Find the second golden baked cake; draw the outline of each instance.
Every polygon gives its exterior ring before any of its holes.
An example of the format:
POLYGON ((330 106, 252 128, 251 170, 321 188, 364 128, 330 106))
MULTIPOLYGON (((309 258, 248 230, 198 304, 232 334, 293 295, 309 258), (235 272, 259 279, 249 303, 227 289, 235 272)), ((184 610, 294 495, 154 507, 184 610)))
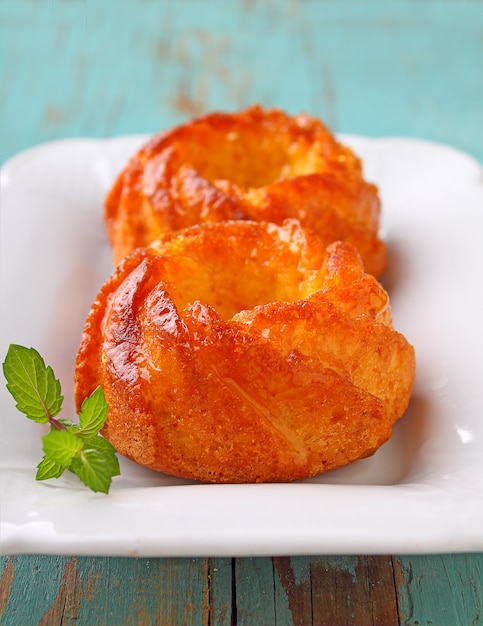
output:
POLYGON ((136 247, 144 247, 163 234, 200 223, 239 219, 271 222, 281 224, 286 218, 295 218, 315 231, 325 246, 336 240, 348 241, 357 248, 369 273, 379 277, 385 267, 386 249, 378 235, 380 211, 380 202, 377 188, 364 180, 360 161, 349 148, 340 144, 320 120, 305 114, 290 116, 277 109, 266 110, 255 106, 236 113, 212 113, 156 135, 132 158, 118 178, 106 200, 105 219, 116 263, 136 247))

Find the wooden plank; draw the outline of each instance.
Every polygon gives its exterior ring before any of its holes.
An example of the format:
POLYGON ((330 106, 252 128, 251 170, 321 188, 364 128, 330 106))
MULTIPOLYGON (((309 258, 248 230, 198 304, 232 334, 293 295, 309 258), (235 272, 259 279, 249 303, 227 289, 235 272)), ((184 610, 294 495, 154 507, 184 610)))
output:
POLYGON ((43 626, 75 624, 79 626, 98 624, 105 626, 161 624, 209 624, 208 559, 147 559, 75 557, 21 556, 5 559, 1 585, 1 623, 27 626, 34 624, 43 626))
POLYGON ((2 623, 7 607, 11 599, 12 589, 16 574, 16 567, 15 558, 13 556, 5 558, 0 558, 0 563, 2 567, 2 572, 0 580, 0 623, 2 623))
POLYGON ((236 599, 238 624, 254 623, 254 610, 263 623, 278 624, 326 624, 330 625, 369 624, 379 625, 399 623, 392 562, 391 557, 385 556, 364 557, 273 557, 271 570, 267 559, 237 559, 236 599))
POLYGON ((259 624, 269 625, 276 624, 276 619, 274 597, 274 581, 272 560, 266 556, 257 558, 236 558, 235 563, 235 573, 236 613, 232 616, 235 624, 241 626, 259 624))
POLYGON ((313 616, 313 624, 344 624, 348 625, 383 624, 399 624, 393 573, 392 559, 388 556, 361 556, 355 557, 342 556, 327 558, 313 558, 311 568, 313 616))
POLYGON ((311 561, 311 557, 273 557, 275 600, 276 624, 312 624, 312 618, 311 561))
POLYGON ((113 558, 109 562, 109 580, 106 592, 107 600, 108 624, 163 624, 176 626, 180 624, 195 624, 208 623, 208 559, 137 559, 133 560, 113 558))
POLYGON ((117 626, 124 624, 208 624, 215 626, 241 624, 398 624, 421 625, 426 624, 460 626, 483 624, 483 555, 462 555, 397 557, 285 557, 242 559, 146 559, 32 556, 1 557, 2 572, 0 584, 0 624, 19 626, 62 624, 117 626))
POLYGON ((3 570, 0 585, 1 590, 0 623, 5 624, 16 624, 24 626, 36 625, 42 622, 50 614, 56 623, 61 623, 64 613, 67 617, 78 615, 78 601, 75 579, 75 560, 71 557, 56 556, 50 557, 36 556, 10 557, 2 559, 3 570), (53 602, 56 608, 52 610, 53 602))
POLYGON ((402 623, 420 625, 426 624, 460 626, 483 625, 483 555, 456 554, 441 556, 399 556, 395 561, 395 577, 397 586, 399 609, 402 623))
POLYGON ((209 560, 209 615, 208 617, 210 626, 230 626, 235 623, 234 618, 236 610, 233 593, 234 586, 232 577, 234 572, 234 560, 230 558, 213 558, 209 560))

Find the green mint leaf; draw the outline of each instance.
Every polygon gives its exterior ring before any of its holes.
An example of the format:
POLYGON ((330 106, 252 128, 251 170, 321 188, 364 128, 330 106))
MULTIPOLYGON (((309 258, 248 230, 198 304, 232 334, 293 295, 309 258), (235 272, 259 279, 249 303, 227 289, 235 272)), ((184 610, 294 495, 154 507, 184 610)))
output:
POLYGON ((61 411, 63 399, 59 380, 57 380, 51 367, 46 365, 43 359, 35 349, 11 344, 7 353, 3 366, 4 375, 7 380, 7 388, 17 403, 17 409, 32 420, 41 423, 46 423, 61 411))
POLYGON ((113 477, 121 474, 115 448, 98 434, 106 420, 108 408, 103 391, 99 387, 82 404, 78 425, 69 420, 54 418, 61 410, 63 400, 60 383, 50 366, 46 366, 44 361, 35 349, 11 344, 2 367, 7 381, 7 388, 17 402, 17 408, 29 418, 40 423, 51 423, 50 431, 43 438, 44 457, 37 467, 36 480, 43 480, 60 477, 67 468, 75 473, 84 484, 96 492, 108 493, 113 477))
POLYGON ((57 463, 46 457, 44 457, 37 467, 36 480, 46 480, 52 478, 59 478, 63 473, 65 471, 66 467, 57 463))
POLYGON ((109 470, 108 464, 105 461, 105 456, 102 451, 94 448, 89 448, 81 451, 73 460, 69 469, 74 472, 85 485, 95 492, 108 493, 110 485, 112 481, 112 474, 109 470))
POLYGON ((107 469, 111 476, 115 476, 120 475, 120 467, 115 448, 105 439, 98 435, 96 438, 89 440, 89 442, 85 444, 85 450, 94 449, 103 455, 104 461, 107 469))
POLYGON ((101 388, 97 387, 88 398, 83 401, 79 415, 80 427, 78 434, 81 438, 85 440, 90 438, 96 436, 99 431, 105 423, 107 415, 108 407, 104 394, 101 388))
POLYGON ((66 430, 59 430, 51 429, 48 434, 43 437, 43 450, 46 457, 52 461, 65 467, 69 467, 76 454, 83 448, 83 441, 73 433, 66 430))

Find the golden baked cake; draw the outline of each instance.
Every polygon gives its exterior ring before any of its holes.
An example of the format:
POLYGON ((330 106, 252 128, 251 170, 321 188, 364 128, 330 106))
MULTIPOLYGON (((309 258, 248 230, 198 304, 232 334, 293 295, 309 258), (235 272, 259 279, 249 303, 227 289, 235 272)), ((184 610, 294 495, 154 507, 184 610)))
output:
POLYGON ((257 105, 237 113, 212 113, 154 136, 129 162, 108 194, 105 205, 105 220, 116 263, 136 247, 144 247, 164 233, 201 223, 228 220, 268 221, 279 224, 288 218, 295 218, 315 231, 326 246, 336 240, 346 240, 357 247, 368 273, 378 276, 384 271, 386 254, 385 245, 378 237, 380 204, 377 188, 364 180, 360 161, 349 148, 340 144, 322 122, 305 114, 292 117, 277 109, 266 110, 257 105))
POLYGON ((366 273, 357 250, 347 242, 336 242, 326 248, 316 234, 290 219, 281 224, 247 221, 213 222, 162 235, 149 247, 136 250, 124 260, 102 288, 87 319, 76 367, 76 401, 78 406, 100 384, 110 407, 103 433, 120 453, 143 465, 173 475, 208 482, 225 483, 287 481, 302 479, 339 467, 373 454, 390 436, 393 423, 405 412, 412 390, 415 367, 414 350, 405 338, 393 329, 388 295, 374 277, 366 273))

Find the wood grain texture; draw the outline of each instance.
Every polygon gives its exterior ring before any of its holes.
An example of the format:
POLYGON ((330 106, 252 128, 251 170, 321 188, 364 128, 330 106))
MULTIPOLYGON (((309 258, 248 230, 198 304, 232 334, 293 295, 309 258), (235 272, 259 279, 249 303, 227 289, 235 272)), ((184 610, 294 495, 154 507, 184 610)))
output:
POLYGON ((149 559, 25 556, 3 557, 0 587, 0 625, 27 626, 37 624, 91 626, 96 624, 108 626, 172 624, 200 624, 214 626, 262 624, 287 625, 313 624, 328 625, 403 625, 466 626, 483 624, 483 555, 453 555, 444 556, 391 557, 387 556, 305 557, 186 559, 149 559))
POLYGON ((29 556, 5 558, 4 573, 0 584, 2 601, 0 617, 0 623, 26 626, 33 624, 48 626, 55 624, 102 624, 107 626, 157 624, 176 625, 217 623, 210 618, 208 571, 208 559, 117 559, 78 557, 51 557, 29 556))
MULTIPOLYGON (((483 71, 483 2, 476 0, 343 0, 306 1, 288 0, 133 0, 90 2, 83 0, 0 0, 0 163, 19 151, 45 141, 80 136, 103 137, 133 133, 152 133, 212 109, 236 109, 257 102, 296 113, 305 110, 324 119, 334 131, 380 136, 391 135, 416 136, 453 145, 483 161, 483 71)), ((204 624, 224 626, 232 624, 390 624, 464 626, 483 624, 482 591, 483 554, 418 556, 315 556, 259 558, 137 559, 23 555, 0 557, 0 624, 11 626, 74 624, 81 626, 139 624, 204 624)))
POLYGON ((236 559, 235 574, 236 606, 236 613, 233 617, 238 625, 246 625, 258 623, 265 624, 276 624, 276 618, 274 595, 274 583, 272 562, 270 558, 246 558, 242 559, 236 559))
POLYGON ((478 61, 482 56, 483 3, 476 0, 391 0, 383 3, 364 0, 301 2, 294 0, 203 0, 95 2, 55 0, 1 0, 0 5, 0 55, 3 67, 0 97, 2 103, 0 161, 32 144, 64 137, 151 133, 211 109, 237 109, 257 101, 295 113, 305 110, 324 119, 336 131, 375 135, 409 135, 449 143, 483 160, 483 148, 477 132, 482 122, 483 80, 478 61))
POLYGON ((391 557, 379 557, 344 557, 319 559, 312 563, 312 586, 314 623, 321 624, 398 624, 397 598, 394 586, 393 567, 391 557))
POLYGON ((209 604, 208 623, 214 626, 229 626, 236 623, 236 604, 234 574, 234 559, 228 558, 214 558, 209 560, 209 577, 208 581, 209 597, 209 604))
POLYGON ((395 572, 402 623, 422 625, 427 624, 441 625, 464 624, 470 625, 483 624, 483 555, 456 554, 429 558, 423 556, 399 557, 395 572))
POLYGON ((274 598, 278 623, 297 624, 308 624, 313 623, 313 616, 312 567, 312 559, 305 557, 273 557, 274 583, 274 598))

